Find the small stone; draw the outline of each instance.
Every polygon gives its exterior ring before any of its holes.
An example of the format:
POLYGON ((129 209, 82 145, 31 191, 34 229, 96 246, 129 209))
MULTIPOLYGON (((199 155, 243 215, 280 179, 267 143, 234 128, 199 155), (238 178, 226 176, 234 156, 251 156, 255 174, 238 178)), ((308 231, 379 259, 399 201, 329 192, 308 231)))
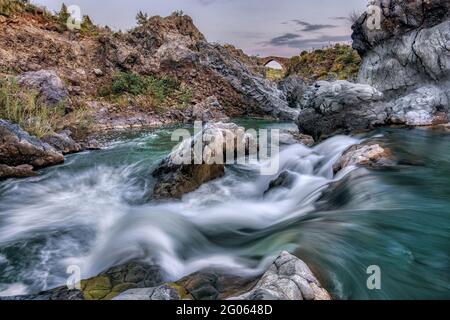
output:
POLYGON ((103 76, 104 74, 102 70, 97 68, 96 67, 93 71, 96 76, 99 77, 103 76))

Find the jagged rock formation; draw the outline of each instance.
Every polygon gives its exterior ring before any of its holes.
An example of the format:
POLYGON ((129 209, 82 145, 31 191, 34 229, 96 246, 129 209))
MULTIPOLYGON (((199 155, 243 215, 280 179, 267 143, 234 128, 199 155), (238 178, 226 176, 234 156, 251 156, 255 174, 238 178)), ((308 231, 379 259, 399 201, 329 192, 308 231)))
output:
POLYGON ((317 279, 305 263, 296 257, 284 251, 277 259, 252 290, 235 298, 229 300, 332 300, 327 291, 323 288, 317 279))
POLYGON ((42 141, 47 143, 54 147, 57 150, 63 154, 67 154, 76 153, 82 151, 83 149, 82 145, 74 141, 71 137, 71 133, 69 130, 65 130, 58 133, 54 133, 48 134, 42 138, 42 141))
POLYGON ((298 119, 298 123, 300 131, 312 135, 316 141, 338 131, 345 133, 350 132, 357 129, 368 128, 378 124, 384 124, 387 117, 385 106, 381 101, 383 97, 382 93, 369 85, 357 84, 342 80, 333 82, 320 81, 306 90, 301 103, 303 108, 298 119))
MULTIPOLYGON (((64 156, 48 144, 41 141, 35 137, 31 136, 20 128, 20 127, 3 120, 0 120, 0 164, 1 164, 11 167, 16 167, 24 165, 29 165, 36 169, 61 163, 64 161, 64 156)), ((28 169, 28 167, 21 167, 16 169, 19 176, 23 176, 23 172, 32 172, 28 170, 18 170, 21 169, 28 169)))
MULTIPOLYGON (((382 9, 381 30, 371 30, 367 24, 369 18, 366 12, 353 26, 353 46, 361 54, 363 59, 359 75, 359 84, 346 84, 343 90, 340 83, 328 83, 321 82, 315 85, 325 89, 309 89, 305 99, 301 105, 302 109, 298 120, 300 128, 305 132, 316 136, 326 136, 337 131, 348 132, 357 129, 369 129, 376 125, 398 124, 412 126, 423 126, 447 123, 449 119, 450 101, 450 2, 443 0, 417 1, 413 0, 378 0, 372 2, 382 9), (372 97, 368 96, 359 102, 351 100, 352 92, 360 91, 361 85, 365 85, 366 91, 379 92, 372 97), (334 94, 339 95, 337 91, 342 92, 351 102, 346 102, 341 99, 334 102, 329 99, 334 94), (313 98, 308 97, 311 92, 313 98)), ((357 98, 363 98, 358 93, 357 98)))

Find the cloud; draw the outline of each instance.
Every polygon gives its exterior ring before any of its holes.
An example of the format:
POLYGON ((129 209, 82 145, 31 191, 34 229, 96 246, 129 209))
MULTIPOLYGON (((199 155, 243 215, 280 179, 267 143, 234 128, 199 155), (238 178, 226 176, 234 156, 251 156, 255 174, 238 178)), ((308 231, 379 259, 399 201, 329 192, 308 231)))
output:
POLYGON ((351 39, 350 35, 339 36, 335 36, 323 35, 315 38, 303 39, 300 35, 288 33, 287 34, 274 38, 264 43, 266 45, 277 47, 286 47, 298 49, 309 49, 315 47, 317 48, 322 47, 331 43, 349 41, 351 39))
POLYGON ((286 34, 273 38, 270 40, 269 40, 268 44, 275 46, 285 46, 294 41, 298 41, 301 36, 297 34, 290 33, 286 33, 286 34))
POLYGON ((334 28, 338 27, 336 25, 326 24, 313 24, 297 19, 292 20, 287 22, 282 23, 284 24, 288 24, 286 23, 292 22, 298 25, 303 26, 303 29, 299 30, 301 32, 308 32, 321 30, 326 29, 334 28))
POLYGON ((334 17, 330 17, 330 19, 337 20, 346 20, 350 19, 348 17, 340 16, 336 16, 334 17))

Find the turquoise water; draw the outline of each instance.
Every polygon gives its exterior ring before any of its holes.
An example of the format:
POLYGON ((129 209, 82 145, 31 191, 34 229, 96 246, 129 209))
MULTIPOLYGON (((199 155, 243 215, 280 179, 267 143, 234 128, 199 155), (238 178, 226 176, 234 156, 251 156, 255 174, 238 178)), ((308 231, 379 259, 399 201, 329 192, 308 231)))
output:
MULTIPOLYGON (((336 299, 450 299, 450 140, 450 135, 426 130, 386 129, 370 133, 367 137, 376 136, 391 148, 400 162, 393 168, 378 170, 355 169, 343 176, 332 177, 330 163, 347 147, 362 138, 336 137, 312 149, 299 146, 284 147, 280 156, 281 170, 289 170, 298 176, 295 186, 264 197, 264 193, 272 177, 261 177, 255 167, 229 167, 224 178, 205 185, 179 202, 149 203, 153 182, 151 172, 176 144, 170 140, 171 129, 123 134, 106 137, 107 147, 103 150, 68 156, 65 165, 46 169, 38 177, 0 182, 0 295, 34 293, 64 284, 68 276, 65 272, 68 265, 80 265, 84 277, 92 276, 114 265, 134 258, 149 259, 163 266, 171 280, 212 265, 219 265, 238 274, 261 273, 281 250, 289 250, 308 263, 336 299), (367 285, 367 267, 377 265, 381 270, 381 290, 368 290, 367 285)), ((239 121, 247 127, 259 128, 289 126, 270 121, 239 121)))

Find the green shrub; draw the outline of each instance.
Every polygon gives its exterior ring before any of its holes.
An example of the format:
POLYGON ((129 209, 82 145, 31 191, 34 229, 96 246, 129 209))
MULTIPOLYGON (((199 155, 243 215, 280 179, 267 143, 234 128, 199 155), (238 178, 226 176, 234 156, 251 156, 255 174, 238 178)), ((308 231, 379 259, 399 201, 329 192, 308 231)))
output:
POLYGON ((152 106, 156 108, 164 109, 169 105, 177 104, 182 107, 189 105, 192 101, 193 96, 193 92, 190 87, 171 77, 167 76, 160 77, 154 76, 145 76, 135 73, 119 72, 114 75, 110 86, 105 86, 99 89, 98 95, 109 98, 115 103, 122 105, 129 99, 123 99, 127 96, 130 98, 135 97, 134 101, 140 106, 152 106))
POLYGON ((111 87, 111 94, 119 95, 127 93, 135 96, 145 94, 147 91, 148 86, 148 82, 146 78, 136 73, 119 72, 114 75, 113 80, 111 87))
POLYGON ((318 80, 332 80, 336 79, 341 80, 355 80, 358 74, 361 61, 361 59, 357 52, 348 45, 336 44, 335 46, 308 52, 304 51, 298 56, 291 58, 287 71, 287 75, 295 74, 303 77, 306 81, 311 82, 318 80))
POLYGON ((40 14, 45 16, 50 19, 53 15, 48 11, 43 8, 37 6, 33 4, 18 0, 0 0, 0 15, 4 16, 9 17, 17 13, 21 13, 26 12, 34 14, 40 14))
POLYGON ((91 19, 88 15, 84 15, 83 18, 81 25, 80 33, 84 35, 93 36, 98 35, 98 29, 96 25, 94 25, 91 19))
POLYGON ((8 120, 19 125, 28 132, 40 138, 51 132, 55 131, 60 120, 64 114, 64 109, 62 106, 50 107, 38 101, 38 93, 34 91, 21 89, 19 85, 13 80, 0 80, 0 118, 8 120))

